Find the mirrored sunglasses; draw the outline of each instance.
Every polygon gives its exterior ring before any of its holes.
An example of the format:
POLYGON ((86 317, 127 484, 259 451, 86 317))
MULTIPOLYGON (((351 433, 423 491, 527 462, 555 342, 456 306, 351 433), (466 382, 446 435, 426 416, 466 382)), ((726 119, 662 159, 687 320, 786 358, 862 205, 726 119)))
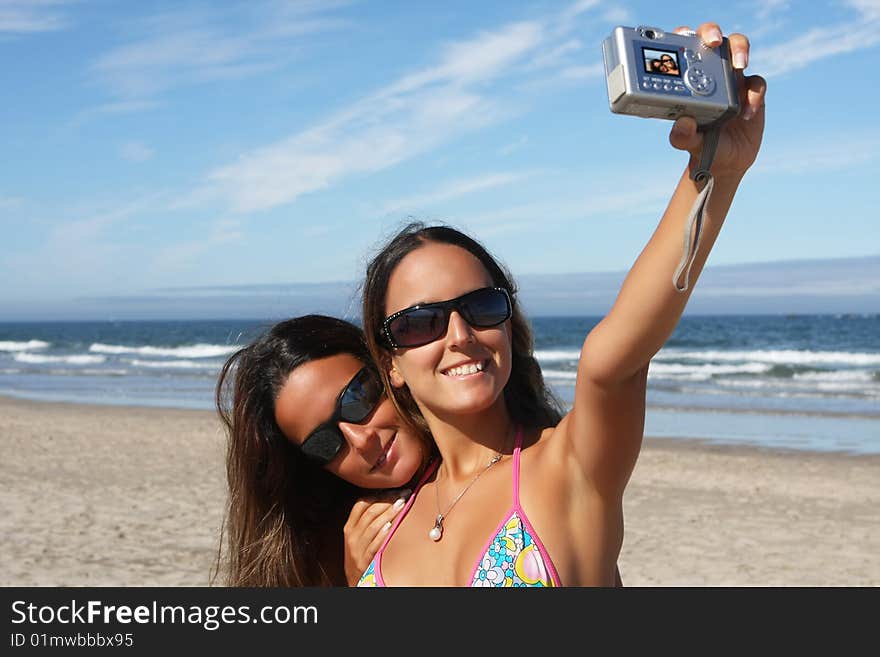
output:
POLYGON ((346 440, 338 426, 338 422, 360 423, 367 419, 375 409, 382 397, 383 391, 381 382, 373 369, 366 366, 359 370, 343 389, 337 399, 332 416, 309 434, 300 446, 300 451, 313 462, 322 466, 331 462, 339 452, 346 440))
POLYGON ((446 301, 413 306, 397 312, 386 318, 383 323, 383 334, 392 348, 408 348, 421 346, 437 340, 446 333, 449 317, 454 309, 474 328, 489 328, 499 325, 511 317, 512 305, 509 293, 505 288, 488 287, 475 290, 457 298, 446 301))

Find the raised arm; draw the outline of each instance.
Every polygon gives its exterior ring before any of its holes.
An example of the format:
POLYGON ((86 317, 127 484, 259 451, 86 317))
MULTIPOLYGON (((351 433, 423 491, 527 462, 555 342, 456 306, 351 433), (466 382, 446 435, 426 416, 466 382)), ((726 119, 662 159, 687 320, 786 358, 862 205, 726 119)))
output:
MULTIPOLYGON (((573 411, 564 422, 571 445, 590 474, 599 476, 600 485, 612 487, 625 485, 639 451, 644 420, 645 390, 649 362, 670 336, 678 323, 708 255, 718 235, 741 180, 757 156, 764 128, 764 101, 766 82, 758 76, 744 77, 741 70, 748 64, 749 42, 742 34, 731 34, 729 38, 733 63, 739 79, 742 112, 723 126, 711 170, 714 178, 714 188, 704 212, 700 242, 691 270, 690 287, 686 292, 678 292, 673 284, 673 274, 681 258, 685 223, 700 190, 690 176, 699 161, 703 137, 692 118, 682 117, 673 126, 669 139, 673 147, 690 153, 690 160, 654 233, 629 272, 611 310, 586 338, 580 358, 573 411)), ((718 24, 704 23, 697 32, 705 44, 716 48, 723 40, 718 24)))
MULTIPOLYGON (((681 118, 673 126, 669 141, 675 148, 689 152, 691 157, 659 225, 629 272, 610 312, 586 339, 582 355, 580 373, 597 382, 613 385, 632 376, 645 366, 671 335, 681 316, 700 273, 720 230, 741 180, 757 156, 764 128, 764 96, 766 85, 762 78, 754 76, 740 78, 742 113, 724 124, 711 171, 715 179, 715 185, 705 212, 700 243, 691 272, 691 287, 685 292, 676 291, 672 283, 673 274, 681 257, 685 223, 699 191, 697 184, 689 178, 699 161, 703 138, 692 118, 681 118)), ((741 71, 748 61, 749 41, 742 34, 731 34, 729 39, 734 65, 741 71)), ((707 45, 714 47, 721 44, 721 30, 715 23, 706 23, 699 28, 698 34, 707 45)))

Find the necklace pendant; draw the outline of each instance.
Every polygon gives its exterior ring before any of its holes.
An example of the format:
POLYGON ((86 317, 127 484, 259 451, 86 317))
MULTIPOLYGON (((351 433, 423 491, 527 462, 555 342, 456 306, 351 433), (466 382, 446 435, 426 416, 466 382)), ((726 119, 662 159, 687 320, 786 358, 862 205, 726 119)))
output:
POLYGON ((432 541, 437 542, 442 538, 443 529, 442 525, 443 519, 443 515, 438 515, 433 528, 429 531, 428 536, 432 541))

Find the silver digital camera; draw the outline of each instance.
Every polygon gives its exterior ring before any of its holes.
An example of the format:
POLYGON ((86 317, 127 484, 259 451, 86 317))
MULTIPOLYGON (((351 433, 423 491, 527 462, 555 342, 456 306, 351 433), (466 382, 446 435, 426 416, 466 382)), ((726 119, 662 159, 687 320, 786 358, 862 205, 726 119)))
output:
POLYGON ((642 26, 635 28, 618 26, 602 44, 610 108, 612 112, 650 118, 676 119, 684 115, 693 116, 701 127, 733 117, 739 113, 740 106, 735 73, 730 61, 730 50, 727 37, 718 48, 705 47, 698 36, 686 36, 675 33, 668 33, 659 28, 642 26))

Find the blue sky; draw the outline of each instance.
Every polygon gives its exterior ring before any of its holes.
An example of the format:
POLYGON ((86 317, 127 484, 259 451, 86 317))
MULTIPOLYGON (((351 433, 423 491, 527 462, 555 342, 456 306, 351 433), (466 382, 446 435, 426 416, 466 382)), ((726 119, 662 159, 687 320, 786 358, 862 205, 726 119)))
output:
POLYGON ((601 40, 617 25, 694 26, 708 18, 751 37, 751 71, 769 79, 764 148, 742 186, 709 265, 880 255, 876 185, 880 152, 878 63, 880 59, 880 0, 779 1, 733 0, 710 10, 702 2, 376 2, 251 0, 246 2, 117 2, 109 0, 0 0, 0 144, 0 307, 42 310, 79 298, 128 297, 176 288, 309 283, 359 279, 369 253, 409 217, 449 222, 481 239, 517 276, 626 270, 647 241, 686 160, 667 143, 669 122, 611 114, 602 73, 601 40))

